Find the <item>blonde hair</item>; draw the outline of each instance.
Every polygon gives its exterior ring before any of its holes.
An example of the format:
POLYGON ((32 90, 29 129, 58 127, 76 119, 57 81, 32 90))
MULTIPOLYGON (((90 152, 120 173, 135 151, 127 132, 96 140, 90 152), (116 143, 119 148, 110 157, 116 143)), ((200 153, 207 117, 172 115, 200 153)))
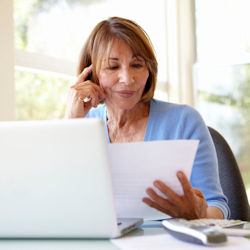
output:
POLYGON ((145 63, 149 71, 149 77, 148 77, 144 91, 142 95, 141 101, 145 102, 149 102, 153 97, 155 89, 157 78, 157 69, 158 67, 152 44, 149 37, 146 33, 139 25, 132 21, 124 18, 116 17, 112 17, 108 19, 103 21, 102 21, 96 25, 84 45, 80 54, 79 62, 77 72, 78 76, 82 72, 84 68, 92 64, 93 66, 92 74, 91 78, 95 83, 99 84, 98 77, 100 70, 101 64, 104 57, 108 57, 110 53, 112 45, 116 39, 120 39, 128 44, 132 50, 134 54, 142 57, 145 61, 145 63))

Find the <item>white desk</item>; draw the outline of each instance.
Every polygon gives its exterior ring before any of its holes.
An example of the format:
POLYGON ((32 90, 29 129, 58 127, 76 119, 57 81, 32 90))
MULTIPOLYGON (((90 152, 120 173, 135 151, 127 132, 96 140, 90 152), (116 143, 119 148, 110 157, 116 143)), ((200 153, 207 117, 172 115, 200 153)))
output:
MULTIPOLYGON (((163 227, 148 227, 142 226, 141 228, 137 229, 123 237, 118 239, 110 240, 112 241, 106 240, 0 240, 0 250, 4 249, 5 250, 48 250, 76 250, 80 249, 97 250, 106 250, 129 249, 150 249, 155 250, 162 249, 187 250, 204 249, 208 248, 201 245, 193 244, 177 240, 168 234, 166 232, 163 227)), ((229 237, 229 240, 227 244, 219 247, 212 247, 213 250, 218 249, 223 249, 227 250, 231 249, 250 250, 250 240, 248 239, 236 237, 229 237)))

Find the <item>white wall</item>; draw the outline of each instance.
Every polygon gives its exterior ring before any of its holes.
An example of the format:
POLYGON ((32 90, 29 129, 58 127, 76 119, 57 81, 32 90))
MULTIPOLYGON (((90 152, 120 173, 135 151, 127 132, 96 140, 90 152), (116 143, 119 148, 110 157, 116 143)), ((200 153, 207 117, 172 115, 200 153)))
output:
POLYGON ((13 18, 13 1, 9 0, 0 0, 0 121, 7 120, 15 120, 15 93, 14 72, 14 36, 13 27, 14 23, 13 18))

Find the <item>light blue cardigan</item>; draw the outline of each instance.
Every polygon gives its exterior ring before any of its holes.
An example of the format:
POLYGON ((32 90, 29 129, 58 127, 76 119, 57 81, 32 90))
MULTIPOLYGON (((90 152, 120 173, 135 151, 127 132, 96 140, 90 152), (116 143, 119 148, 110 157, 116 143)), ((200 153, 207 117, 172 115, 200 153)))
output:
MULTIPOLYGON (((227 202, 227 198, 223 194, 219 180, 218 167, 216 152, 208 129, 199 113, 194 109, 189 106, 164 102, 153 99, 150 103, 150 111, 145 134, 144 141, 176 139, 197 139, 200 141, 197 153, 195 159, 190 179, 192 186, 201 189, 209 206, 214 206, 220 208, 224 215, 224 218, 229 218, 230 212, 227 202)), ((104 120, 106 127, 108 143, 109 141, 110 143, 108 134, 106 114, 106 105, 102 105, 97 108, 92 108, 86 116, 88 118, 96 117, 104 120)))

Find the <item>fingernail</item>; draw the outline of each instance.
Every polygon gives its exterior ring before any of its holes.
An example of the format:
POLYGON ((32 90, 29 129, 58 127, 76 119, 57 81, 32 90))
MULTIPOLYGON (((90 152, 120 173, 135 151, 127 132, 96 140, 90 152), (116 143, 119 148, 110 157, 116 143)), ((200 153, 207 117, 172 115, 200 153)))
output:
POLYGON ((154 181, 154 186, 158 188, 160 187, 160 183, 158 181, 154 181))
POLYGON ((178 170, 177 175, 179 178, 183 178, 183 176, 182 172, 179 171, 178 170))

